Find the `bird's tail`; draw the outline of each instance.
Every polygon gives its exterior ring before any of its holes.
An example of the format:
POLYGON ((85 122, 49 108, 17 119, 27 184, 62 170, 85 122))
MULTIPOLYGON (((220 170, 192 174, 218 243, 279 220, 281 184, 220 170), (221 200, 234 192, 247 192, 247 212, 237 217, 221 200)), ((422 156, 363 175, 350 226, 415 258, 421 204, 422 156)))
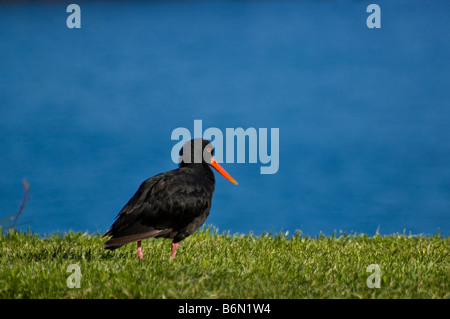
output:
MULTIPOLYGON (((117 237, 113 237, 103 244, 105 249, 113 250, 118 248, 128 243, 134 242, 153 237, 158 237, 166 235, 170 233, 172 229, 156 229, 143 233, 129 235, 117 237)), ((104 238, 110 236, 111 232, 110 231, 101 237, 104 238)))

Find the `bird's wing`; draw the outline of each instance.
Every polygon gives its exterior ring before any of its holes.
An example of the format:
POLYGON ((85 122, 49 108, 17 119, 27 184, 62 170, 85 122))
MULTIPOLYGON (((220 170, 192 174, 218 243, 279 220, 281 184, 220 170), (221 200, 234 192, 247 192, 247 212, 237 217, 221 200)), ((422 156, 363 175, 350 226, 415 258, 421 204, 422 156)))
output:
POLYGON ((117 235, 134 223, 136 222, 136 218, 139 216, 139 212, 146 210, 147 203, 153 192, 153 194, 162 188, 164 183, 161 183, 164 177, 163 174, 159 174, 144 181, 140 186, 137 191, 134 195, 121 210, 117 215, 115 221, 108 231, 101 238, 117 235), (155 185, 159 185, 158 187, 154 189, 155 185))
POLYGON ((193 175, 183 174, 178 171, 170 171, 153 177, 143 182, 136 193, 129 201, 119 213, 116 220, 104 237, 111 236, 114 238, 129 236, 130 242, 146 238, 166 235, 173 230, 177 230, 186 226, 207 210, 209 213, 209 208, 212 192, 208 192, 200 183, 196 183, 192 180, 193 175))

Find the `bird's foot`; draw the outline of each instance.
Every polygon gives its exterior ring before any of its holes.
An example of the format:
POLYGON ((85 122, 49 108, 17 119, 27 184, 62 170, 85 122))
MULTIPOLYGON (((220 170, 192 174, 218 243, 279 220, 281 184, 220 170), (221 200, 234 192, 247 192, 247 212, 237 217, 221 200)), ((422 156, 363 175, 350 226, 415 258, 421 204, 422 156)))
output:
POLYGON ((137 250, 138 257, 141 259, 143 259, 143 256, 142 249, 140 246, 137 250))
POLYGON ((137 253, 139 258, 142 259, 143 259, 143 254, 141 245, 141 241, 138 241, 137 244, 137 253))
POLYGON ((178 243, 172 243, 172 250, 171 257, 172 259, 175 258, 177 247, 178 249, 178 243))

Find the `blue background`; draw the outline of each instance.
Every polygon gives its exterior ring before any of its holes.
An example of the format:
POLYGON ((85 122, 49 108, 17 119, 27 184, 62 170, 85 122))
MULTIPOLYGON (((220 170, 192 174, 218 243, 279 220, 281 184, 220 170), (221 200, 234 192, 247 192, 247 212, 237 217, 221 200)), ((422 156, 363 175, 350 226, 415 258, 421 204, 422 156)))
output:
POLYGON ((94 232, 107 230, 120 210, 146 178, 176 167, 169 155, 176 142, 169 137, 176 127, 185 127, 193 133, 195 119, 203 120, 203 128, 280 128, 280 168, 275 175, 260 175, 261 164, 222 164, 239 183, 237 187, 218 175, 211 214, 206 223, 231 233, 300 231, 310 235, 338 231, 374 234, 378 228, 381 234, 407 232, 429 234, 450 232, 450 58, 450 1, 377 1, 381 8, 381 29, 369 29, 366 25, 368 1, 218 1, 80 2, 82 29, 69 29, 66 25, 68 3, 1 3, 0 11, 0 218, 17 212, 23 191, 21 179, 29 180, 31 197, 20 219, 20 228, 42 233, 72 230, 94 232))

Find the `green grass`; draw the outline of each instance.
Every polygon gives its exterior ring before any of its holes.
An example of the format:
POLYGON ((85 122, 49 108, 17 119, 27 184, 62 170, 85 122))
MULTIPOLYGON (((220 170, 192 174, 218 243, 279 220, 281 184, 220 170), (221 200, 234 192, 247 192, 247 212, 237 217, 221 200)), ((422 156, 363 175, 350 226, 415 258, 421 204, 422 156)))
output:
POLYGON ((192 235, 180 244, 175 260, 170 259, 170 239, 151 239, 143 242, 144 260, 137 259, 135 244, 130 244, 112 252, 103 250, 100 234, 86 234, 70 232, 66 234, 54 234, 42 237, 32 233, 12 230, 0 236, 0 298, 446 298, 450 298, 449 261, 449 238, 438 235, 428 237, 399 234, 386 236, 348 235, 320 236, 313 238, 297 234, 287 237, 281 234, 256 236, 220 234, 209 228, 192 235), (70 264, 78 264, 82 275, 79 288, 69 289, 66 284, 68 275, 67 268, 70 264), (365 270, 371 264, 378 264, 381 271, 381 288, 367 288, 367 277, 372 274, 365 270))

